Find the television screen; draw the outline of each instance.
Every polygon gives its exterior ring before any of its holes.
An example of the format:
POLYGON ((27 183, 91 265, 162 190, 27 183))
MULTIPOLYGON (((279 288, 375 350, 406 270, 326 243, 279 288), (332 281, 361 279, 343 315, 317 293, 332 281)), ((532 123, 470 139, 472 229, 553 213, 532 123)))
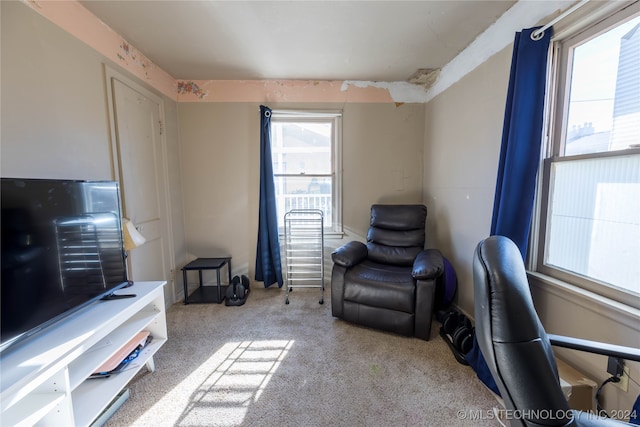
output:
POLYGON ((125 258, 123 247, 118 183, 113 181, 85 181, 1 178, 1 288, 0 351, 22 339, 127 284, 125 258))

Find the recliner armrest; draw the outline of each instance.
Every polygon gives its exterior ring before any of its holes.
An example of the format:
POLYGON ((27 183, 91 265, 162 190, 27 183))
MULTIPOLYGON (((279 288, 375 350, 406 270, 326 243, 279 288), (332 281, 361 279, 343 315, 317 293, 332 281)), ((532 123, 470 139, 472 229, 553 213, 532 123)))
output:
POLYGON ((350 241, 333 251, 331 255, 334 263, 347 268, 354 266, 367 258, 368 252, 366 245, 364 243, 356 241, 350 241))
POLYGON ((439 278, 438 277, 444 273, 444 260, 440 251, 436 249, 426 249, 419 253, 416 258, 413 265, 412 275, 415 279, 424 280, 439 278))

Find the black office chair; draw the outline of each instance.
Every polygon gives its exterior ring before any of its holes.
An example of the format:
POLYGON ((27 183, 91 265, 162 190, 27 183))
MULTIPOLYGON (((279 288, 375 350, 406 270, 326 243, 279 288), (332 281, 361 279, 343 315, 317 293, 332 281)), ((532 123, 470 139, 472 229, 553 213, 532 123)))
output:
POLYGON ((475 308, 475 328, 478 344, 504 401, 511 426, 613 426, 630 425, 621 421, 596 417, 592 414, 571 410, 560 386, 552 345, 633 360, 640 361, 640 349, 554 335, 546 333, 535 311, 521 255, 516 245, 505 236, 492 236, 478 243, 475 253, 473 265, 475 308))

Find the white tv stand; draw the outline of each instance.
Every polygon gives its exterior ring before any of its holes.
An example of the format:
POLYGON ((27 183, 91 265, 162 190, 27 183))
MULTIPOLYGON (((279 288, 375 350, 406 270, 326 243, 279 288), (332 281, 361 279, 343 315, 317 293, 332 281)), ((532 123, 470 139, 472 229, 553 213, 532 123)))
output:
POLYGON ((4 426, 30 426, 35 424, 46 426, 89 426, 102 412, 142 367, 146 365, 153 372, 153 356, 167 340, 164 294, 163 288, 166 282, 135 282, 134 286, 117 292, 124 294, 137 294, 134 298, 100 301, 84 308, 21 343, 0 356, 0 424, 4 426), (107 378, 87 379, 93 372, 139 332, 148 330, 154 338, 131 364, 121 372, 107 378))

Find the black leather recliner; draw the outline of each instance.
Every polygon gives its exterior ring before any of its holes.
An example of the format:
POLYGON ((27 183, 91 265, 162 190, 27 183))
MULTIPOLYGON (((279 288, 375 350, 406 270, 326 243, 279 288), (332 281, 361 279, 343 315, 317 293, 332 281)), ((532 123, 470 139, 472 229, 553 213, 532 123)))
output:
POLYGON ((565 426, 578 427, 630 425, 621 421, 597 417, 593 414, 571 410, 560 386, 556 362, 551 346, 558 346, 632 360, 640 361, 640 349, 550 334, 546 333, 539 319, 534 307, 521 254, 515 243, 503 236, 492 236, 478 243, 473 260, 475 331, 479 347, 504 401, 511 426, 565 426))
POLYGON ((331 300, 333 316, 347 321, 374 328, 429 340, 436 284, 444 273, 444 262, 441 253, 435 249, 424 249, 425 237, 426 205, 373 205, 366 244, 352 240, 331 253, 334 263, 331 281, 331 300))

